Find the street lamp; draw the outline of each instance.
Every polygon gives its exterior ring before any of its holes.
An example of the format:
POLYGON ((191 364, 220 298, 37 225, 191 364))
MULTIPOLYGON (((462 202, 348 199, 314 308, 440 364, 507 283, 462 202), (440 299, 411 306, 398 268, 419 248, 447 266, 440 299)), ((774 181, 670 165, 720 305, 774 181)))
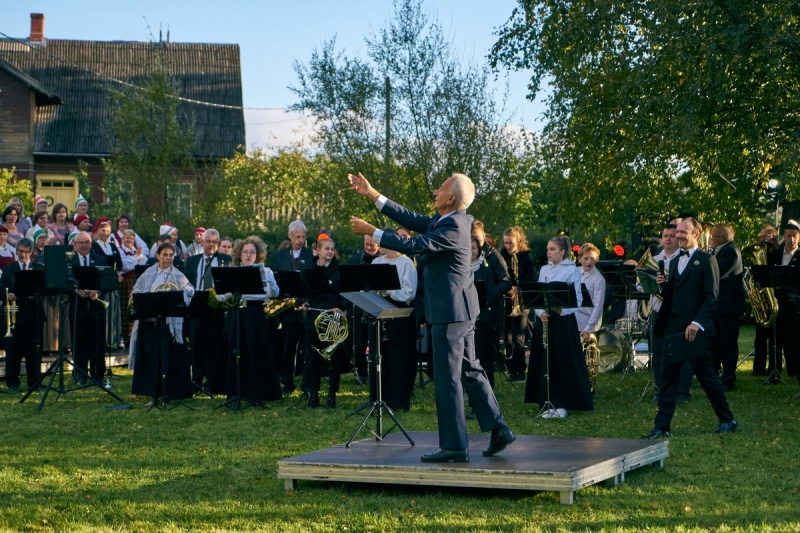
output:
POLYGON ((768 181, 768 186, 767 195, 775 201, 775 223, 776 227, 780 227, 779 214, 779 199, 780 188, 781 184, 779 179, 775 178, 770 178, 768 181))

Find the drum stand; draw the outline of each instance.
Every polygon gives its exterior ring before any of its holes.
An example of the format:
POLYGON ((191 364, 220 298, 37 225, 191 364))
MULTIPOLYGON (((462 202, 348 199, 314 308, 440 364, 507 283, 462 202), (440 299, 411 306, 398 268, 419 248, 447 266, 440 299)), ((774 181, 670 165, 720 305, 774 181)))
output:
POLYGON ((655 381, 653 361, 653 331, 654 327, 653 320, 654 315, 652 312, 648 318, 648 359, 647 366, 651 370, 648 379, 642 392, 639 397, 634 403, 634 405, 640 402, 651 388, 655 389, 655 381))
MULTIPOLYGON (((647 364, 639 363, 636 359, 636 339, 641 337, 635 337, 632 325, 625 333, 624 336, 629 352, 628 364, 623 371, 623 375, 617 385, 621 384, 629 375, 636 375, 637 372, 646 368, 650 362, 649 358, 647 364)), ((651 358, 651 353, 650 342, 648 344, 648 354, 651 358)))

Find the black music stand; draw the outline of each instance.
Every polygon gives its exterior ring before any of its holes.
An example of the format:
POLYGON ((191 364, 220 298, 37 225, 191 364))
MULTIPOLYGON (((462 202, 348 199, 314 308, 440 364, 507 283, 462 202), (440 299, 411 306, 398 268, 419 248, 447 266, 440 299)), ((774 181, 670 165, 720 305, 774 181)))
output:
MULTIPOLYGON (((57 373, 59 377, 58 387, 55 392, 59 396, 75 390, 86 388, 94 385, 120 402, 125 403, 122 399, 107 388, 104 384, 90 376, 85 369, 76 366, 74 362, 67 357, 64 351, 64 328, 60 327, 59 333, 57 357, 40 377, 39 381, 19 400, 21 404, 49 377, 36 411, 41 411, 48 395, 51 391, 57 373), (86 385, 80 385, 67 389, 64 382, 64 363, 68 363, 74 371, 87 379, 86 385)), ((93 289, 99 285, 96 278, 96 267, 73 267, 72 272, 74 277, 72 281, 76 284, 76 289, 65 291, 65 286, 59 281, 63 281, 69 287, 69 274, 65 274, 64 280, 57 280, 53 275, 47 276, 47 270, 29 271, 35 275, 30 278, 32 286, 38 287, 39 295, 59 295, 59 324, 63 325, 67 300, 66 294, 77 292, 77 286, 83 287, 77 277, 80 270, 83 277, 83 283, 88 286, 84 290, 93 289)), ((48 246, 48 260, 57 263, 66 264, 68 247, 60 246, 48 246)), ((23 293, 34 288, 27 289, 24 285, 26 281, 23 275, 23 286, 16 290, 22 289, 23 293)))
MULTIPOLYGON (((379 441, 395 427, 400 430, 413 447, 415 442, 404 429, 394 412, 382 399, 382 391, 381 376, 382 372, 381 335, 385 320, 410 316, 414 308, 399 308, 376 294, 369 292, 348 292, 340 294, 362 310, 375 327, 375 349, 374 353, 375 371, 370 378, 374 381, 376 394, 374 400, 365 404, 346 416, 355 415, 366 409, 367 411, 357 428, 345 446, 349 448, 351 444, 361 430, 366 427, 367 422, 374 413, 376 417, 376 429, 369 432, 379 441), (395 424, 388 430, 383 432, 383 415, 385 411, 395 424)), ((393 267, 395 279, 398 271, 393 267)))
MULTIPOLYGON (((554 281, 556 282, 520 282, 519 293, 522 308, 531 309, 540 309, 549 314, 550 310, 559 308, 566 309, 578 307, 577 296, 573 283, 554 281)), ((546 368, 545 372, 546 388, 546 400, 536 417, 542 417, 547 412, 551 413, 550 418, 561 418, 551 401, 550 390, 550 359, 549 336, 549 321, 542 321, 543 327, 543 343, 545 350, 545 358, 546 368)))
MULTIPOLYGON (((264 294, 264 289, 260 269, 256 267, 242 267, 238 268, 212 267, 211 272, 215 289, 220 294, 232 294, 238 308, 235 323, 236 329, 235 334, 236 342, 234 351, 236 374, 236 391, 234 395, 228 394, 228 400, 214 408, 229 407, 236 412, 242 409, 241 405, 242 401, 246 402, 246 407, 258 407, 267 408, 262 402, 242 397, 241 388, 241 361, 242 309, 247 307, 247 301, 240 297, 245 294, 264 294)), ((250 357, 255 357, 255 354, 250 354, 250 357)))
MULTIPOLYGON (((781 291, 787 293, 795 298, 800 298, 800 273, 795 267, 774 265, 752 265, 751 269, 754 285, 760 288, 765 288, 772 287, 775 292, 781 291)), ((779 347, 777 343, 777 324, 773 329, 773 370, 764 382, 765 385, 779 383, 786 383, 782 378, 781 373, 778 369, 779 347)))
POLYGON ((161 395, 153 400, 153 404, 148 411, 156 407, 166 411, 170 409, 169 404, 172 402, 190 409, 195 410, 182 401, 170 398, 167 391, 169 368, 169 347, 165 352, 162 342, 164 319, 171 317, 182 317, 186 315, 186 305, 184 301, 184 295, 182 291, 167 291, 159 292, 133 293, 133 304, 135 312, 132 316, 136 319, 141 320, 149 318, 155 318, 158 338, 158 356, 159 372, 161 379, 156 388, 161 395))
MULTIPOLYGON (((98 292, 102 295, 119 290, 119 279, 118 272, 111 267, 97 267, 98 283, 98 292)), ((106 375, 105 388, 112 388, 113 386, 109 378, 114 376, 110 362, 111 355, 110 344, 106 344, 106 375)), ((108 312, 106 318, 106 328, 108 328, 108 312)), ((119 294, 117 291, 117 298, 119 298, 119 294)), ((123 304, 120 300, 120 306, 123 304)))
MULTIPOLYGON (((610 295, 613 300, 622 300, 626 302, 630 300, 644 300, 649 299, 649 294, 637 290, 636 286, 638 282, 636 265, 627 265, 619 261, 600 261, 595 266, 604 278, 610 289, 610 295)), ((623 376, 620 383, 629 375, 640 369, 637 365, 635 342, 632 329, 624 333, 629 352, 628 364, 623 371, 623 376)))

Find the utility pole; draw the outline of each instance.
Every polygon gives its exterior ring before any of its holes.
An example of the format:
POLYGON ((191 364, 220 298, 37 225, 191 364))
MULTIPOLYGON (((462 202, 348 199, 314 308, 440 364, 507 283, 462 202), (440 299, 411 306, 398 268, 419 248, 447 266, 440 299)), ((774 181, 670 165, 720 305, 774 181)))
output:
POLYGON ((388 76, 385 77, 385 107, 386 111, 385 118, 385 159, 385 181, 386 187, 390 194, 392 193, 391 186, 390 143, 390 108, 391 86, 390 80, 388 76))

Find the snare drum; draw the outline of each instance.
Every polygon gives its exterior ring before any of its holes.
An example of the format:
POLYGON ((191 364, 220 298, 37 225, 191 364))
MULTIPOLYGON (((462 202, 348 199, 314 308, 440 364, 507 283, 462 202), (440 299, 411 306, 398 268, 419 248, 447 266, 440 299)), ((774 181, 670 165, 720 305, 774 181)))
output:
POLYGON ((643 336, 647 330, 646 322, 639 319, 625 317, 627 318, 621 318, 616 321, 614 326, 614 330, 626 336, 643 336))

